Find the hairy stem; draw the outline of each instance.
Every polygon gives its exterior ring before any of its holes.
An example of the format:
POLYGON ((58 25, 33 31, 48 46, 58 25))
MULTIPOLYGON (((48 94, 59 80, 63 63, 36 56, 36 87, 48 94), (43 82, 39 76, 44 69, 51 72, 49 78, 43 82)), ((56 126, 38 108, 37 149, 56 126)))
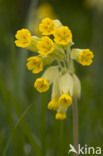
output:
MULTIPOLYGON (((73 111, 72 109, 73 115, 73 140, 75 149, 78 151, 78 111, 77 102, 74 98, 73 101, 72 107, 73 111)), ((78 156, 79 155, 75 153, 74 156, 78 156)))

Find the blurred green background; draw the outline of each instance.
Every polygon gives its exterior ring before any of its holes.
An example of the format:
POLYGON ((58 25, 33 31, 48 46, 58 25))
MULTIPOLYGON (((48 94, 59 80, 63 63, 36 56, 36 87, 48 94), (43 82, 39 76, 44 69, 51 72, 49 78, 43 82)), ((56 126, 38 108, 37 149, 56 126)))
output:
POLYGON ((36 18, 31 19, 32 17, 32 13, 43 3, 48 2, 52 6, 57 17, 61 20, 64 25, 68 25, 72 31, 73 35, 73 40, 75 43, 74 48, 90 48, 94 52, 95 56, 94 63, 89 67, 83 67, 75 63, 76 72, 81 81, 82 87, 82 93, 81 98, 78 102, 79 120, 79 142, 82 146, 86 144, 90 146, 98 147, 97 146, 103 147, 103 99, 102 101, 103 93, 103 47, 103 9, 99 10, 98 8, 94 7, 90 7, 89 4, 85 3, 84 0, 39 0, 0 0, 0 156, 64 156, 68 155, 69 145, 70 143, 73 144, 72 116, 72 110, 73 109, 69 108, 67 116, 69 117, 64 121, 56 121, 52 112, 47 110, 47 104, 50 99, 50 90, 48 93, 42 94, 37 93, 33 87, 33 83, 37 76, 28 71, 25 66, 27 57, 32 54, 32 53, 24 49, 18 48, 14 45, 14 36, 17 30, 23 28, 23 27, 28 28, 30 24, 31 20, 36 21, 36 18))

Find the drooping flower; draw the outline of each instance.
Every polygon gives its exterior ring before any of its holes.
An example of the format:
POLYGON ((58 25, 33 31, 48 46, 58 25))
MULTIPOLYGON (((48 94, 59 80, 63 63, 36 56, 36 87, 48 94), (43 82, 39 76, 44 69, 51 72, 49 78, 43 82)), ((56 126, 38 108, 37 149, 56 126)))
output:
POLYGON ((39 78, 35 81, 34 86, 37 90, 37 91, 41 93, 44 92, 48 91, 49 87, 49 83, 46 79, 42 78, 39 78))
POLYGON ((59 105, 58 100, 58 98, 56 96, 55 98, 51 98, 53 99, 48 103, 48 109, 51 110, 57 110, 59 105))
POLYGON ((30 31, 27 29, 20 29, 22 30, 18 30, 15 36, 16 40, 15 41, 16 46, 24 48, 28 47, 31 43, 32 41, 32 39, 30 31))
POLYGON ((62 94, 59 99, 59 101, 60 105, 64 107, 65 108, 69 107, 72 103, 72 97, 68 94, 62 94))
POLYGON ((27 61, 28 61, 26 65, 27 65, 28 70, 32 70, 32 73, 35 73, 33 74, 41 72, 43 69, 43 62, 41 58, 37 56, 33 56, 27 59, 27 61))
POLYGON ((66 119, 67 115, 66 117, 66 113, 62 112, 57 112, 56 115, 56 119, 58 120, 62 120, 66 119))

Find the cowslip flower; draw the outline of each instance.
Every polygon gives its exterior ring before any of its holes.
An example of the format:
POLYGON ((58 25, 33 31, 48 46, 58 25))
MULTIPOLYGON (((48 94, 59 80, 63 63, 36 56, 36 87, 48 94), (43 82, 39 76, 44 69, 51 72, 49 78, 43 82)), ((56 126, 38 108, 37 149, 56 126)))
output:
POLYGON ((56 43, 62 45, 66 45, 70 42, 72 38, 72 34, 70 29, 66 26, 62 26, 59 28, 55 29, 54 34, 54 39, 56 43))
POLYGON ((38 52, 38 53, 44 56, 49 54, 52 53, 53 53, 54 47, 54 43, 53 42, 49 37, 45 36, 46 37, 42 37, 40 41, 39 40, 37 44, 38 52))
POLYGON ((94 56, 93 52, 91 50, 87 49, 73 49, 72 52, 72 58, 79 62, 80 64, 84 66, 88 66, 92 64, 94 56))
POLYGON ((66 113, 62 112, 58 112, 57 114, 56 112, 56 119, 58 120, 62 120, 66 119, 67 115, 66 117, 66 113))
POLYGON ((41 23, 39 25, 39 31, 44 35, 49 35, 53 34, 54 31, 56 27, 53 21, 53 20, 50 19, 50 18, 47 18, 43 19, 41 23))
POLYGON ((41 92, 45 92, 48 91, 49 87, 49 83, 46 79, 42 78, 39 78, 35 81, 34 86, 37 90, 37 91, 43 93, 41 92))
POLYGON ((20 29, 22 30, 18 30, 15 36, 16 38, 15 42, 16 46, 24 48, 29 46, 31 43, 32 39, 30 31, 27 29, 20 29))
POLYGON ((64 107, 65 108, 69 107, 72 103, 72 97, 68 94, 62 94, 59 99, 59 101, 60 105, 64 107))
POLYGON ((87 66, 91 65, 92 61, 93 63, 92 59, 94 58, 93 52, 88 49, 85 49, 81 51, 79 57, 78 55, 78 59, 79 63, 85 66, 86 64, 87 66))
POLYGON ((48 109, 51 110, 57 110, 59 105, 58 100, 58 99, 59 98, 56 97, 52 98, 52 99, 48 104, 48 109))
POLYGON ((66 119, 68 110, 71 106, 73 101, 73 99, 79 99, 81 94, 81 84, 79 79, 75 73, 74 62, 75 61, 81 65, 86 66, 87 66, 91 65, 93 61, 94 55, 92 51, 88 49, 72 49, 73 42, 72 41, 72 35, 71 31, 67 26, 63 26, 61 22, 58 20, 53 20, 49 18, 44 18, 46 19, 43 19, 39 26, 39 28, 42 33, 42 35, 46 35, 40 37, 36 36, 32 36, 29 32, 29 30, 24 31, 24 30, 17 31, 16 38, 20 44, 17 44, 17 40, 15 43, 18 47, 18 45, 23 48, 25 47, 27 49, 33 51, 34 56, 31 57, 27 59, 27 66, 28 70, 31 70, 33 74, 36 74, 42 71, 44 66, 49 65, 49 67, 45 70, 41 76, 41 77, 37 78, 35 82, 34 83, 34 87, 38 92, 43 93, 41 92, 46 92, 49 90, 50 86, 52 87, 51 98, 51 99, 47 106, 49 110, 52 110, 56 112, 54 117, 58 120, 62 120, 66 119), (55 65, 53 65, 54 60, 55 61, 55 65), (47 36, 50 35, 49 37, 47 36))
POLYGON ((43 62, 41 58, 36 56, 31 56, 33 57, 30 57, 26 60, 28 61, 26 65, 27 65, 28 70, 32 70, 32 73, 35 73, 33 74, 41 72, 43 69, 43 62))

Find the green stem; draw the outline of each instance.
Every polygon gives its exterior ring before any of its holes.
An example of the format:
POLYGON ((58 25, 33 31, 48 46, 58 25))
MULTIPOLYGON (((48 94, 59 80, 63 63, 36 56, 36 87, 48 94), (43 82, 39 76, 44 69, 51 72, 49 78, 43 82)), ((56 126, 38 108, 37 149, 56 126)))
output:
MULTIPOLYGON (((73 115, 73 136, 74 146, 77 151, 78 151, 78 111, 77 102, 74 98, 73 100, 72 108, 73 110, 72 109, 73 115)), ((75 153, 74 156, 78 156, 79 155, 75 153)))

